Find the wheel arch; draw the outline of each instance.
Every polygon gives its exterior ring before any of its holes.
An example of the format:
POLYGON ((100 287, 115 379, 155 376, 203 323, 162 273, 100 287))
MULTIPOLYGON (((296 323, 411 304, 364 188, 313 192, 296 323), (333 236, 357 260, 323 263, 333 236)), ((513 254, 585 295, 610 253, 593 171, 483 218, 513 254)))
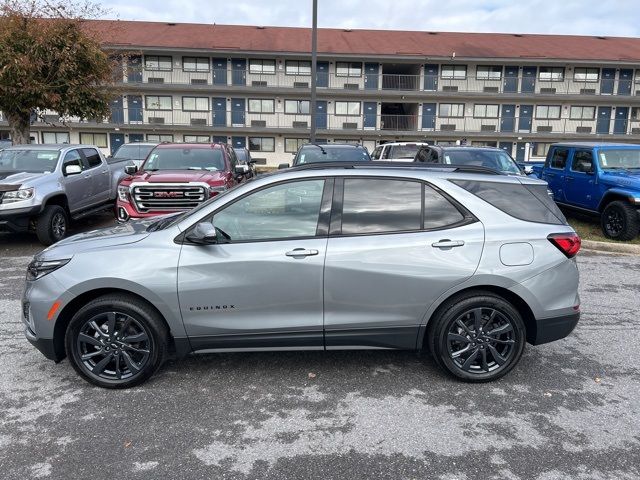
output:
POLYGON ((598 212, 603 213, 604 209, 611 203, 615 201, 621 201, 634 205, 630 202, 630 198, 633 198, 633 195, 623 190, 615 189, 610 189, 605 193, 598 206, 598 212))

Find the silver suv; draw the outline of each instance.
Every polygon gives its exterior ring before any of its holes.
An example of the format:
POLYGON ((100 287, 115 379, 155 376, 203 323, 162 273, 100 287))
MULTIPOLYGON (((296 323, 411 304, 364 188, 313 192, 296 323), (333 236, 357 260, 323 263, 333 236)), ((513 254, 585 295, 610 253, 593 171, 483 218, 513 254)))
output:
POLYGON ((77 235, 60 242, 37 255, 29 266, 22 308, 27 337, 45 356, 58 362, 67 355, 76 371, 89 382, 103 387, 122 388, 140 384, 151 376, 169 356, 179 357, 195 352, 289 349, 312 350, 370 348, 430 350, 438 365, 462 380, 479 382, 500 378, 518 363, 526 343, 539 344, 563 338, 571 332, 579 320, 578 273, 574 257, 581 241, 548 196, 545 183, 535 179, 502 175, 477 167, 392 166, 368 163, 300 167, 260 177, 221 194, 191 211, 77 235))

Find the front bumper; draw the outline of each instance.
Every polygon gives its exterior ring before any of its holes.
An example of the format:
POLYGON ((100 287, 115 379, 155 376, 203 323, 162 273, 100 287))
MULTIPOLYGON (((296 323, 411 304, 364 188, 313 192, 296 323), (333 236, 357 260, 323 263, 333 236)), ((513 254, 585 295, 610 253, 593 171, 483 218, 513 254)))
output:
POLYGON ((30 219, 34 216, 40 213, 40 206, 33 206, 29 207, 12 209, 6 209, 0 210, 0 231, 7 231, 16 233, 28 231, 30 219))
POLYGON ((25 336, 30 343, 34 346, 48 359, 57 362, 61 361, 62 359, 56 352, 53 339, 37 338, 35 334, 27 326, 25 329, 25 336))
POLYGON ((151 211, 143 213, 139 212, 129 203, 118 200, 116 204, 116 216, 117 220, 121 222, 125 222, 131 219, 139 219, 152 218, 160 215, 164 215, 179 212, 183 210, 167 211, 156 211, 158 212, 151 211))
POLYGON ((535 323, 535 332, 528 331, 527 334, 529 343, 536 345, 544 344, 567 337, 575 329, 580 317, 580 312, 576 312, 572 314, 542 319, 537 319, 535 323))

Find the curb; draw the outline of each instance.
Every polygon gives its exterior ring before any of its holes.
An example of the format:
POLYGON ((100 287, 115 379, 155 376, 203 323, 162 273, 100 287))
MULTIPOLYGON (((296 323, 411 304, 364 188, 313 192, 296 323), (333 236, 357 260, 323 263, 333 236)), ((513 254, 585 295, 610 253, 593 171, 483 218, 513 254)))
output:
POLYGON ((619 253, 635 255, 640 255, 640 245, 622 243, 606 242, 593 241, 582 239, 582 247, 585 249, 595 251, 613 253, 619 253))

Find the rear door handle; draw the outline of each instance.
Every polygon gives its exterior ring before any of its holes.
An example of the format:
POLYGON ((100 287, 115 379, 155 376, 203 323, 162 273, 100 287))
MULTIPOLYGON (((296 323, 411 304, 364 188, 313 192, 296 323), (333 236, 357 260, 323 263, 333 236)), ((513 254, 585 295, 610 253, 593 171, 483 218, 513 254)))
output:
POLYGON ((566 176, 565 179, 567 181, 573 181, 574 179, 574 178, 570 176, 566 176))
POLYGON ((286 252, 285 256, 294 257, 300 257, 313 256, 318 255, 319 251, 314 249, 313 249, 296 248, 291 251, 286 252))
POLYGON ((464 246, 465 242, 460 240, 456 241, 446 239, 433 243, 432 247, 436 248, 445 249, 464 246))

